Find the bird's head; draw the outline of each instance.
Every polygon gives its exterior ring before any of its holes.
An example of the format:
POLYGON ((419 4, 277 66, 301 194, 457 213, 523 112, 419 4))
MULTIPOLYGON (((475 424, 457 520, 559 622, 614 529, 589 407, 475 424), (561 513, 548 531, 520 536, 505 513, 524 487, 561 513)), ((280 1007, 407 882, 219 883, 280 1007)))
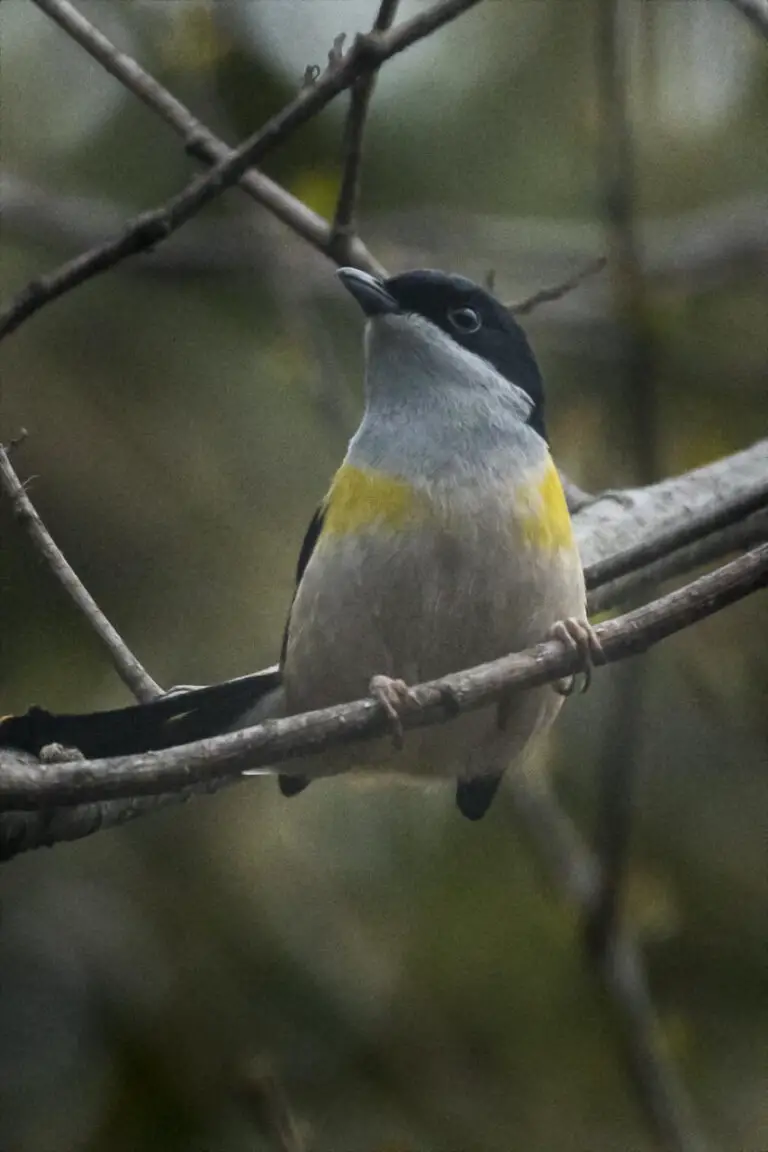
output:
POLYGON ((385 379, 404 380, 412 385, 421 376, 439 388, 443 379, 464 381, 467 388, 488 386, 508 389, 511 398, 519 399, 521 416, 530 427, 545 439, 543 380, 526 335, 508 309, 487 290, 464 277, 431 270, 410 271, 382 280, 354 268, 341 268, 337 274, 369 319, 367 346, 369 373, 374 360, 384 368, 385 379))

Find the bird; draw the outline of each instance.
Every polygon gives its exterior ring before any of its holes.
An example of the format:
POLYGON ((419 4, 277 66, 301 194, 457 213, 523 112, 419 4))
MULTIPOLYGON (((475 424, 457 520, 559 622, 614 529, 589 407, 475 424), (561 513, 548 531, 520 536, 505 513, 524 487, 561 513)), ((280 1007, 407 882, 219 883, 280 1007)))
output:
POLYGON ((38 707, 0 721, 0 743, 40 755, 50 746, 75 749, 86 758, 131 754, 183 744, 212 735, 372 695, 381 703, 392 731, 370 742, 326 751, 273 769, 284 797, 299 795, 314 778, 352 771, 452 779, 459 812, 478 821, 490 807, 505 772, 519 766, 554 720, 575 679, 509 694, 497 706, 458 715, 450 723, 412 730, 403 741, 402 719, 412 702, 409 686, 498 658, 553 637, 577 651, 587 679, 603 654, 587 618, 584 576, 566 500, 547 437, 543 377, 525 332, 506 306, 485 288, 460 275, 422 268, 382 279, 350 266, 336 273, 365 316, 364 412, 345 456, 309 526, 301 548, 279 663, 259 672, 202 688, 182 688, 133 707, 79 715, 54 714, 38 707))

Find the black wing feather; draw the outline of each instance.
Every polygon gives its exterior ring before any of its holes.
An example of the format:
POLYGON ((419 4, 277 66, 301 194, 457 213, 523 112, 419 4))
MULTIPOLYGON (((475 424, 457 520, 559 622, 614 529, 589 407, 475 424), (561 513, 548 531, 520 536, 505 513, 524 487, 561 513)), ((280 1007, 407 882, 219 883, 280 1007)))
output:
POLYGON ((286 653, 291 614, 297 591, 302 578, 322 531, 325 519, 326 509, 324 502, 316 510, 306 531, 297 562, 295 587, 283 634, 280 658, 280 667, 284 664, 286 653))
MULTIPOLYGON (((293 597, 287 617, 282 640, 280 660, 280 667, 282 668, 286 655, 292 608, 302 578, 323 529, 326 508, 324 502, 316 510, 307 529, 299 554, 296 572, 296 583, 293 597)), ((278 779, 280 789, 283 795, 287 797, 295 796, 304 790, 309 784, 308 778, 298 775, 279 774, 278 779)))

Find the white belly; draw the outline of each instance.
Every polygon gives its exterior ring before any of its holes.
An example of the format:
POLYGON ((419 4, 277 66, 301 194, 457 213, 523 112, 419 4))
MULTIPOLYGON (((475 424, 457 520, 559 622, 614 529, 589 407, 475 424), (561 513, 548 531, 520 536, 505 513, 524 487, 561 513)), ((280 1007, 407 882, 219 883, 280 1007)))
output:
MULTIPOLYGON (((542 553, 531 548, 510 526, 509 508, 485 518, 471 517, 450 529, 435 524, 404 532, 322 538, 304 574, 291 616, 284 670, 287 709, 290 714, 368 696, 371 677, 380 673, 416 684, 490 660, 543 640, 554 622, 567 616, 583 617, 585 609, 583 576, 575 548, 560 548, 542 553)), ((312 773, 386 768, 396 772, 459 777, 483 772, 484 744, 497 746, 499 738, 495 709, 485 709, 440 726, 407 734, 404 752, 396 754, 389 739, 378 741, 312 761, 312 773)), ((550 687, 523 692, 512 705, 502 739, 507 765, 521 754, 532 737, 554 720, 561 701, 550 687)))

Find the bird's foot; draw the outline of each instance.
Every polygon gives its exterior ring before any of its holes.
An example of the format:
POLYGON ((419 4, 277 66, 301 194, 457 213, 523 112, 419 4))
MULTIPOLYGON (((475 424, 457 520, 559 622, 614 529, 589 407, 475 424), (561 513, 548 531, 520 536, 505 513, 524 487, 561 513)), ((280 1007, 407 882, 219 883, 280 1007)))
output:
POLYGON ((394 679, 384 675, 376 675, 371 678, 369 686, 369 692, 381 705, 386 715, 392 734, 394 746, 398 751, 402 749, 404 741, 404 733, 401 715, 415 704, 414 697, 407 685, 402 679, 394 679))
MULTIPOLYGON (((581 692, 586 692, 591 683, 594 665, 605 663, 605 655, 600 641, 592 625, 586 620, 569 617, 555 623, 550 630, 547 638, 560 641, 568 650, 578 652, 581 658, 582 670, 584 677, 581 692)), ((552 683, 552 688, 561 695, 567 697, 574 692, 577 676, 572 675, 552 683)))

